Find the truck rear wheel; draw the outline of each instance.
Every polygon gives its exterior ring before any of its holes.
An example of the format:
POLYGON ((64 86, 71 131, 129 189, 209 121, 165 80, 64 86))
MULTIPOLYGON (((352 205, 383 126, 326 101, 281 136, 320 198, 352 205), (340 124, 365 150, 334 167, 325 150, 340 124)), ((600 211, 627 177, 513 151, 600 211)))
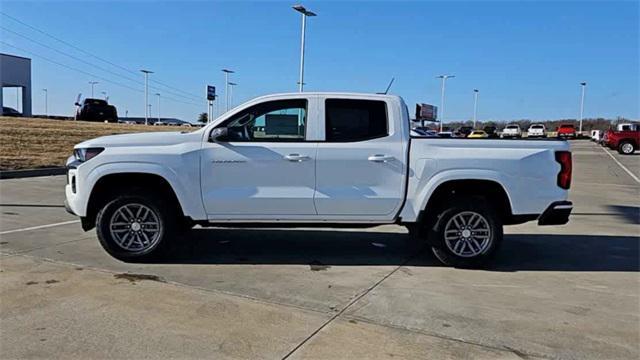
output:
POLYGON ((440 210, 434 225, 429 232, 429 239, 434 255, 445 265, 464 268, 480 268, 495 256, 503 237, 502 221, 494 209, 488 205, 486 198, 476 197, 468 199, 455 199, 440 210))
POLYGON ((633 143, 629 141, 621 141, 618 147, 618 151, 620 154, 627 155, 633 154, 635 150, 635 147, 633 143))
POLYGON ((103 248, 112 256, 123 261, 148 261, 161 258, 176 232, 176 215, 171 206, 152 194, 140 191, 135 194, 122 194, 106 204, 97 214, 96 223, 97 236, 103 248))

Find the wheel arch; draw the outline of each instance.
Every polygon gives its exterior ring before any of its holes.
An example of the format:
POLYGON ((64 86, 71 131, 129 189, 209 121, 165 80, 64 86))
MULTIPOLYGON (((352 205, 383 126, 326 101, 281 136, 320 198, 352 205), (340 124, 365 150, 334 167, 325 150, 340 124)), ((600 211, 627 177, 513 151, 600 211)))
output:
POLYGON ((146 190, 156 193, 162 197, 175 207, 180 217, 185 217, 182 205, 176 192, 170 182, 161 175, 147 172, 122 172, 120 173, 111 173, 104 175, 97 179, 91 190, 86 209, 86 215, 83 219, 82 224, 84 230, 88 230, 94 227, 98 211, 108 202, 116 196, 129 190, 142 187, 146 190))
POLYGON ((494 179, 479 178, 475 179, 451 179, 440 182, 430 194, 420 212, 418 221, 422 221, 425 214, 430 209, 435 209, 442 205, 445 201, 453 196, 471 197, 476 196, 486 196, 491 202, 500 216, 504 224, 514 223, 514 218, 511 203, 511 199, 507 191, 502 184, 494 179))

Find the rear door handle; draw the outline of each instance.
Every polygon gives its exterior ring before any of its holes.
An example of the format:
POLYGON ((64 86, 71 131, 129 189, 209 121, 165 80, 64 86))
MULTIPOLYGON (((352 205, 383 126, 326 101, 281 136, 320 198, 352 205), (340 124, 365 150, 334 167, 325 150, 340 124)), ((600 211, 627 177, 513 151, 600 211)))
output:
POLYGON ((308 156, 297 154, 289 154, 285 156, 284 155, 284 159, 289 161, 296 162, 300 162, 308 160, 310 160, 310 157, 308 156))
POLYGON ((389 156, 382 154, 374 154, 376 155, 369 156, 368 159, 369 161, 376 162, 387 162, 394 159, 394 157, 393 156, 389 156))

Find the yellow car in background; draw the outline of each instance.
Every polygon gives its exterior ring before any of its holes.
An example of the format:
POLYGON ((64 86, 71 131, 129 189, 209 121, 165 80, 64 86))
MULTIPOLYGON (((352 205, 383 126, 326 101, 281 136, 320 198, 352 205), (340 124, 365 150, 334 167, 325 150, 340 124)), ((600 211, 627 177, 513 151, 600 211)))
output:
POLYGON ((474 130, 466 137, 469 138, 488 138, 489 136, 485 131, 481 130, 474 130))

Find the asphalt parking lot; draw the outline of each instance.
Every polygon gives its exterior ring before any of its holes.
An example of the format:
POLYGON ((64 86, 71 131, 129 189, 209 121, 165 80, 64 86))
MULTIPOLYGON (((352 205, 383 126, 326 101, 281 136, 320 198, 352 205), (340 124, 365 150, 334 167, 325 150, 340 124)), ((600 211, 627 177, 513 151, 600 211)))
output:
POLYGON ((387 226, 364 230, 328 229, 263 230, 195 229, 173 257, 163 264, 128 264, 113 259, 100 248, 94 232, 83 232, 75 218, 63 211, 63 176, 0 181, 0 357, 5 358, 295 358, 328 359, 351 358, 375 359, 382 358, 494 358, 640 359, 640 154, 623 157, 587 141, 572 141, 574 165, 573 183, 570 197, 575 206, 569 225, 556 227, 538 227, 533 223, 505 228, 506 239, 495 266, 485 271, 444 268, 424 249, 409 240, 403 227, 387 226))

